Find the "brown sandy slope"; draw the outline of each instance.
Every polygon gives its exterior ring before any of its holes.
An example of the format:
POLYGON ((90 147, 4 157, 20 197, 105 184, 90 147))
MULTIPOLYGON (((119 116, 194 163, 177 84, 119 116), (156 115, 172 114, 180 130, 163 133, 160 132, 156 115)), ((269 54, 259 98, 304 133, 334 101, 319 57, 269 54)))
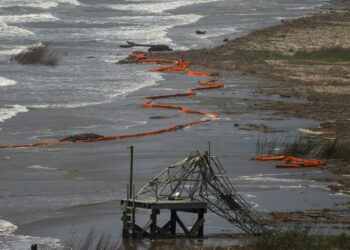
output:
POLYGON ((278 103, 278 107, 273 103, 265 103, 266 108, 275 108, 287 115, 316 119, 322 121, 322 130, 328 138, 340 137, 350 142, 350 104, 350 12, 344 12, 334 13, 321 14, 283 22, 283 24, 254 32, 246 36, 236 39, 216 48, 210 49, 192 50, 183 52, 163 53, 158 53, 153 56, 165 56, 175 58, 183 58, 191 60, 195 65, 207 67, 218 70, 257 75, 264 78, 278 80, 269 82, 263 85, 257 86, 262 91, 271 94, 278 94, 308 99, 310 103, 304 104, 297 104, 278 103), (319 52, 322 56, 324 49, 326 53, 325 58, 313 57, 313 52, 319 52))
MULTIPOLYGON (((308 100, 304 103, 297 103, 269 101, 250 105, 255 109, 261 109, 276 110, 278 114, 314 119, 320 121, 321 125, 308 131, 314 135, 320 135, 320 140, 327 141, 337 138, 341 138, 343 151, 340 161, 327 161, 330 163, 328 169, 338 174, 350 175, 350 12, 331 12, 309 16, 293 20, 284 21, 279 25, 260 30, 228 42, 215 48, 166 53, 153 53, 152 57, 182 58, 192 61, 194 65, 228 73, 255 75, 268 80, 259 82, 257 89, 266 94, 278 94, 284 97, 295 97, 308 100)), ((342 191, 350 194, 350 185, 349 178, 347 177, 336 186, 330 187, 335 191, 342 191)))

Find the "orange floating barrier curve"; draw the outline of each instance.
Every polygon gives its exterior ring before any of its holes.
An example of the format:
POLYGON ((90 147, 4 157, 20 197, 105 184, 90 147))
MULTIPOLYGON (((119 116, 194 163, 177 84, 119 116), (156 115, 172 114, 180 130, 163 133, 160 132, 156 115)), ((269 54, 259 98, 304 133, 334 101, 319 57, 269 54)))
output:
POLYGON ((209 112, 186 108, 181 106, 166 104, 156 104, 150 102, 153 100, 177 97, 193 96, 196 95, 196 91, 206 90, 220 88, 225 86, 223 83, 217 82, 220 78, 219 74, 215 73, 194 71, 187 69, 191 65, 191 61, 181 60, 172 60, 160 58, 147 58, 147 53, 142 51, 136 51, 129 55, 135 58, 137 63, 160 63, 158 64, 169 63, 173 66, 164 66, 150 69, 149 72, 175 72, 182 71, 189 75, 199 77, 211 77, 212 79, 207 82, 200 82, 199 85, 205 87, 192 88, 189 92, 155 96, 146 96, 145 99, 150 101, 140 105, 144 108, 156 108, 177 110, 184 113, 204 115, 210 117, 210 119, 206 118, 191 121, 186 123, 173 125, 162 129, 148 131, 136 133, 117 135, 103 136, 105 137, 90 139, 73 141, 43 141, 30 144, 4 145, 0 145, 0 149, 9 148, 19 148, 40 147, 44 147, 58 145, 76 144, 83 143, 97 142, 145 136, 171 132, 190 126, 211 121, 220 117, 219 115, 209 112))
POLYGON ((293 168, 312 167, 321 167, 326 165, 326 163, 318 160, 308 160, 288 155, 283 155, 279 156, 260 156, 252 158, 255 160, 262 161, 284 161, 287 163, 281 164, 277 164, 276 167, 279 168, 293 168))

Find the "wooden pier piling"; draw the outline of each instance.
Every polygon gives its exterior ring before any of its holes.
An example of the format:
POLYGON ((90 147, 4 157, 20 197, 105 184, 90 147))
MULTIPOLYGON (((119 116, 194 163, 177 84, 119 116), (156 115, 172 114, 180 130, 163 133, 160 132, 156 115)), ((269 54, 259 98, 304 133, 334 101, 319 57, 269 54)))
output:
POLYGON ((123 215, 123 238, 127 239, 148 238, 152 239, 163 238, 174 238, 183 237, 192 238, 203 237, 204 229, 204 215, 207 211, 207 203, 200 201, 187 199, 181 200, 158 200, 154 199, 140 200, 129 200, 122 200, 121 204, 124 210, 123 215), (178 212, 184 212, 197 214, 197 218, 192 225, 192 227, 188 228, 181 219, 178 214, 178 212), (137 225, 136 222, 131 213, 133 207, 135 207, 135 213, 140 212, 149 214, 149 219, 144 226, 137 225), (162 211, 170 211, 170 219, 163 225, 159 225, 158 220, 158 216, 162 211))

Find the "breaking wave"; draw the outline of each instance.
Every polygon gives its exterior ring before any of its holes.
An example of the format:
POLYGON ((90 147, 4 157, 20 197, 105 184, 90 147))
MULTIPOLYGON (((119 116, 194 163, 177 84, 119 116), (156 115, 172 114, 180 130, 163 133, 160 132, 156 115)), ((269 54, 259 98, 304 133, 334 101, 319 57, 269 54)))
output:
POLYGON ((14 23, 18 23, 37 22, 44 22, 55 21, 59 20, 58 18, 54 16, 50 13, 43 13, 39 14, 35 14, 15 15, 8 15, 0 16, 0 20, 9 24, 14 23))
POLYGON ((0 76, 0 87, 7 86, 15 85, 17 82, 14 80, 8 79, 4 77, 0 76))
POLYGON ((28 111, 27 107, 20 105, 7 105, 5 106, 0 107, 0 122, 4 122, 4 121, 9 119, 17 115, 18 113, 23 112, 28 112, 28 111))
POLYGON ((197 4, 215 2, 222 1, 220 0, 199 0, 193 1, 187 0, 165 1, 167 0, 160 2, 155 2, 145 3, 143 2, 139 3, 125 4, 126 3, 111 5, 104 5, 102 6, 117 10, 133 11, 137 12, 156 13, 161 13, 181 7, 197 4))
POLYGON ((57 7, 60 4, 66 4, 75 5, 77 6, 82 4, 77 0, 28 0, 2 0, 0 3, 0 7, 24 7, 33 8, 48 9, 57 7))

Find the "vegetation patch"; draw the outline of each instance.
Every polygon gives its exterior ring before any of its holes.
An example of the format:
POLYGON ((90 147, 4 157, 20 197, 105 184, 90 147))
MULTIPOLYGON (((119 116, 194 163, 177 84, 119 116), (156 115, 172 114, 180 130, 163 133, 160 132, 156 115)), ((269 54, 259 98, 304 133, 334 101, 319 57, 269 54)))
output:
POLYGON ((295 52, 292 56, 288 57, 293 60, 303 60, 324 61, 350 61, 350 49, 338 47, 334 47, 336 48, 323 48, 318 50, 308 51, 299 51, 295 52))
POLYGON ((346 161, 350 161, 350 143, 344 141, 338 138, 334 140, 321 142, 317 140, 316 141, 302 137, 297 137, 291 140, 283 140, 279 138, 258 138, 256 146, 256 155, 291 155, 297 157, 307 157, 325 159, 334 159, 346 161))
POLYGON ((276 230, 272 230, 265 233, 258 237, 252 248, 254 250, 315 250, 328 250, 332 249, 337 250, 342 250, 349 249, 350 243, 350 236, 342 234, 335 236, 331 236, 313 235, 309 234, 307 230, 291 230, 284 232, 276 230))

